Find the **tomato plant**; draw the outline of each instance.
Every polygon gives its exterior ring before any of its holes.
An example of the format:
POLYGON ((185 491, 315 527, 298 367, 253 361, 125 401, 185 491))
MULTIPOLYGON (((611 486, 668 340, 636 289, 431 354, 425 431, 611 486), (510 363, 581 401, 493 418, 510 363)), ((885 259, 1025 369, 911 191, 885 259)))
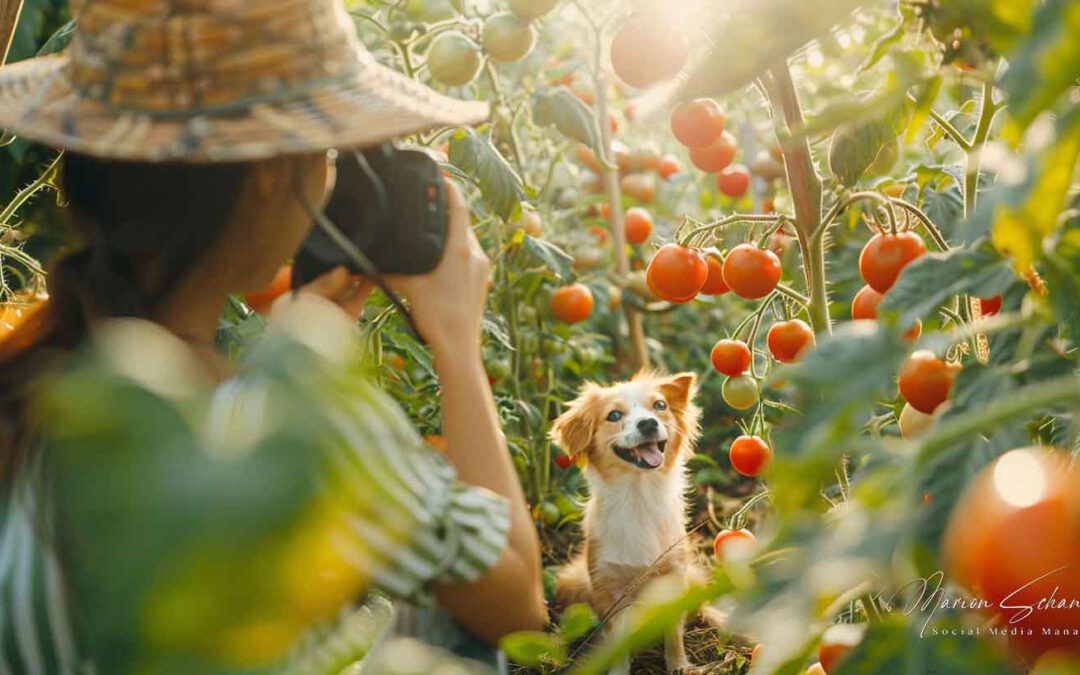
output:
MULTIPOLYGON (((481 348, 515 466, 541 532, 548 575, 579 546, 588 469, 548 441, 549 424, 583 381, 614 382, 644 367, 700 375, 701 438, 687 468, 692 545, 705 552, 717 533, 757 532, 745 571, 723 565, 680 598, 723 600, 734 608, 724 632, 694 630, 692 653, 711 654, 737 672, 752 640, 756 672, 901 672, 909 654, 934 672, 1008 674, 1034 665, 1040 641, 1014 639, 1008 652, 996 638, 962 634, 971 612, 904 613, 917 585, 950 562, 942 592, 1000 600, 1003 585, 1035 571, 1009 548, 991 560, 985 541, 1009 540, 1035 564, 1073 560, 1072 493, 1080 491, 1066 454, 1077 447, 1080 238, 1080 114, 1076 102, 1075 1, 988 0, 881 3, 770 1, 739 10, 704 2, 524 0, 391 2, 359 0, 348 4, 360 36, 380 61, 447 94, 491 103, 491 119, 474 127, 432 130, 400 141, 428 148, 462 189, 493 270, 481 348), (992 476, 1008 451, 1033 445, 1059 448, 1004 465, 1046 478, 1044 496, 1025 507, 1004 502, 992 476), (856 626, 859 637, 838 647, 833 626, 856 626), (940 631, 933 640, 914 638, 923 624, 940 631)), ((18 140, 0 151, 0 191, 12 198, 0 217, 0 302, 17 302, 16 292, 42 289, 46 269, 37 261, 58 245, 57 206, 40 196, 56 188, 53 157, 18 140)), ((439 435, 438 383, 428 353, 385 297, 376 292, 362 318, 366 351, 378 377, 426 436, 439 435)), ((541 672, 601 673, 624 654, 644 651, 682 615, 660 604, 644 613, 650 624, 625 633, 556 631, 522 638, 530 649, 506 649, 517 663, 541 672)), ((31 55, 62 20, 50 0, 26 0, 27 28, 13 47, 14 59, 31 55)), ((221 343, 236 349, 262 331, 262 320, 237 298, 224 314, 221 343)), ((1065 612, 1028 617, 1073 628, 1080 621, 1065 612)))

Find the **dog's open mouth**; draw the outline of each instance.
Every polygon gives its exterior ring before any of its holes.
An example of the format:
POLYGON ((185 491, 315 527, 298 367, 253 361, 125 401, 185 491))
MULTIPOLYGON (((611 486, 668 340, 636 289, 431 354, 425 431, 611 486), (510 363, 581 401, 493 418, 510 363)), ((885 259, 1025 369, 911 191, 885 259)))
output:
POLYGON ((614 447, 615 454, 625 461, 643 469, 656 469, 663 463, 663 455, 666 444, 666 440, 651 440, 632 448, 614 447))

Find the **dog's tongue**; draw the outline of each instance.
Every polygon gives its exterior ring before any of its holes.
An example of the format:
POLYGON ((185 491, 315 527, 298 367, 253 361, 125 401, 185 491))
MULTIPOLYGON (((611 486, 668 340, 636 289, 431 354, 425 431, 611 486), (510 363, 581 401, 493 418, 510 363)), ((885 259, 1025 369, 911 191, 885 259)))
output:
POLYGON ((639 446, 636 450, 638 455, 645 464, 651 468, 655 468, 661 465, 663 461, 663 456, 661 450, 656 442, 651 442, 639 446))

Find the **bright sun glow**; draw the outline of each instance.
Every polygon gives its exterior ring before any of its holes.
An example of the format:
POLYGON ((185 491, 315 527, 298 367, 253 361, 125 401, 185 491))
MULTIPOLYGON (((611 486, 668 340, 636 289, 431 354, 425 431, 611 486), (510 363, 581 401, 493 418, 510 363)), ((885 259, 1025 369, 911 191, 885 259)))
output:
POLYGON ((993 471, 993 483, 998 493, 1006 503, 1018 508, 1024 508, 1034 505, 1044 497, 1047 487, 1047 478, 1044 473, 1043 467, 1031 453, 1024 451, 1013 451, 1006 454, 999 459, 993 471))

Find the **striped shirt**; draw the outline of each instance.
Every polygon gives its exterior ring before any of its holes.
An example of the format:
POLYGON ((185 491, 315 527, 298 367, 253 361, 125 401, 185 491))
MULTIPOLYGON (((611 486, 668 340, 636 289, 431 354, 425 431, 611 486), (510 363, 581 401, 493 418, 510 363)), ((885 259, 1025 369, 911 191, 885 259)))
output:
POLYGON ((207 387, 185 347, 159 326, 136 320, 116 320, 98 330, 92 348, 44 388, 37 408, 44 448, 4 496, 0 525, 0 674, 238 673, 335 674, 365 654, 389 620, 389 605, 371 590, 420 604, 430 603, 429 584, 473 581, 498 560, 508 540, 509 516, 507 501, 489 491, 459 483, 446 459, 423 443, 402 411, 364 376, 355 328, 336 310, 317 300, 296 302, 246 356, 239 374, 217 387, 207 387))

